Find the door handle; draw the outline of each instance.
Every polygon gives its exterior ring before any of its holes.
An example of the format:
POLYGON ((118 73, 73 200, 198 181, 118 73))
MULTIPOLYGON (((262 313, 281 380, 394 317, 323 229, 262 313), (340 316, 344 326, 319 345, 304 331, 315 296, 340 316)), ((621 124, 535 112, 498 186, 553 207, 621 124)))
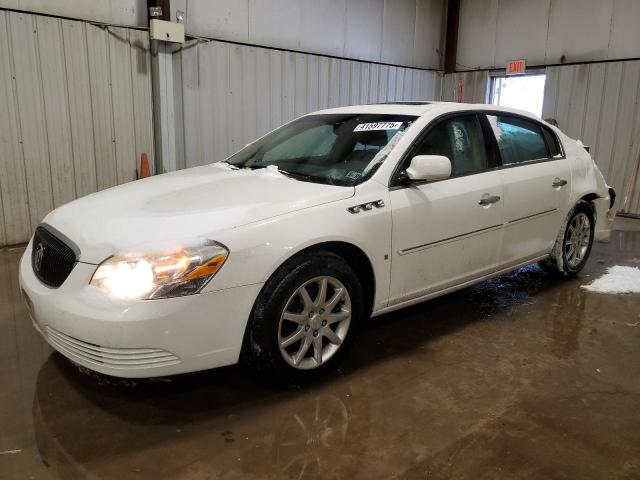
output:
POLYGON ((563 179, 556 178, 552 184, 552 187, 555 188, 559 188, 566 185, 567 183, 567 181, 563 179))
POLYGON ((483 196, 478 203, 479 205, 483 206, 487 206, 497 202, 500 201, 501 197, 496 195, 490 195, 486 196, 483 196))

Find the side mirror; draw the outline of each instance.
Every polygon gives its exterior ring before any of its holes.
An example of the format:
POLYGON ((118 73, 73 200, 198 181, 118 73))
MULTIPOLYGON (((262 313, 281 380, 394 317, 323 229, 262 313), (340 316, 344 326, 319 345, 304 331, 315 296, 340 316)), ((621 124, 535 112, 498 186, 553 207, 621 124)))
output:
POLYGON ((409 168, 406 171, 407 176, 410 180, 417 181, 423 180, 428 181, 442 180, 450 177, 451 173, 451 162, 448 157, 437 155, 419 155, 412 158, 409 168))

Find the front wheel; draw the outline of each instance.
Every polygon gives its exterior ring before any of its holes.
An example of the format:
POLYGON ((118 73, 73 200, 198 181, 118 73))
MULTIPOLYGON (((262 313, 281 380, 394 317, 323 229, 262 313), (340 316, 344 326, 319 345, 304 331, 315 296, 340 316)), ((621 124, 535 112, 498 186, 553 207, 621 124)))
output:
POLYGON ((591 251, 594 237, 595 221, 592 208, 588 203, 581 201, 570 212, 565 223, 562 227, 554 245, 551 255, 540 263, 541 268, 546 271, 564 276, 572 276, 580 272, 586 263, 591 251))
POLYGON ((304 254, 282 266, 266 284, 256 302, 248 325, 243 348, 243 359, 247 365, 262 378, 266 377, 279 383, 299 383, 311 379, 332 368, 350 344, 354 328, 364 311, 364 297, 360 281, 348 264, 340 257, 328 252, 316 252, 311 254, 304 254))

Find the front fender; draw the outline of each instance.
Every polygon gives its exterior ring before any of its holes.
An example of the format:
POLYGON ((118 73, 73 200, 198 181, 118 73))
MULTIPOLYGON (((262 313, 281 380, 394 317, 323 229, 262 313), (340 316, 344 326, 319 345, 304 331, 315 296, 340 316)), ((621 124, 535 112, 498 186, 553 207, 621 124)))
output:
POLYGON ((217 276, 205 287, 204 291, 215 291, 245 285, 264 283, 285 262, 298 253, 314 245, 326 242, 342 242, 351 244, 363 251, 371 263, 375 278, 375 295, 374 310, 386 306, 389 290, 391 238, 391 213, 386 188, 363 194, 352 198, 291 213, 275 218, 240 227, 221 233, 215 240, 225 244, 230 250, 229 258, 217 276), (354 214, 348 211, 348 207, 375 200, 382 200, 385 206, 354 214))

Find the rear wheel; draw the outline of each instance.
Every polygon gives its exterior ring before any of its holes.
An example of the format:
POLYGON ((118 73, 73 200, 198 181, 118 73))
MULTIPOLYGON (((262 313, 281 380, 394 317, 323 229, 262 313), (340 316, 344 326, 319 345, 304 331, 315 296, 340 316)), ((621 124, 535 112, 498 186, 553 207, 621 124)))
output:
POLYGON ((588 203, 581 201, 572 209, 559 233, 550 256, 539 264, 544 271, 565 276, 572 276, 582 270, 588 259, 593 243, 595 222, 592 208, 588 203))
POLYGON ((256 301, 248 327, 243 348, 243 359, 247 365, 262 378, 267 377, 280 383, 299 383, 311 379, 332 368, 351 343, 354 328, 364 311, 362 287, 356 275, 343 259, 329 252, 316 252, 298 257, 282 266, 267 283, 256 301))

